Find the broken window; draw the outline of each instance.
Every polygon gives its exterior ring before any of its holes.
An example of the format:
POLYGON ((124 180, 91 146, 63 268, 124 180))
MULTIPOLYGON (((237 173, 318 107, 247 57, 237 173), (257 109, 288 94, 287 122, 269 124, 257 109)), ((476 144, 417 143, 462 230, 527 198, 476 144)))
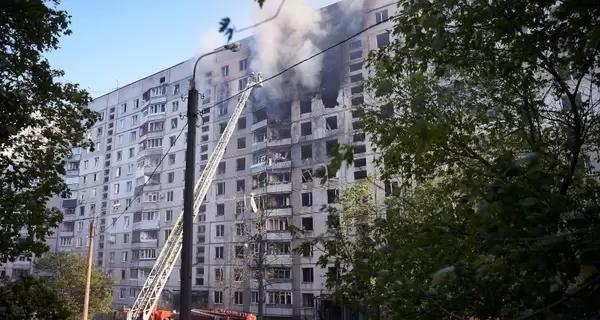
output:
POLYGON ((304 183, 311 182, 313 177, 311 169, 302 169, 302 182, 304 183))
POLYGON ((313 229, 313 218, 311 217, 305 217, 303 218, 302 219, 302 226, 303 230, 308 231, 312 231, 313 229))
POLYGON ((326 128, 329 130, 334 130, 338 128, 337 116, 331 116, 326 118, 326 128))
POLYGON ((337 151, 338 147, 338 143, 337 139, 333 139, 335 140, 330 140, 326 141, 326 152, 328 156, 331 156, 337 151))
POLYGON ((311 112, 311 98, 309 97, 304 97, 300 102, 300 113, 302 114, 311 112))
POLYGON ((312 122, 308 121, 308 122, 301 123, 300 128, 301 126, 301 136, 304 136, 312 134, 312 122))
POLYGON ((242 117, 238 119, 238 130, 245 129, 246 127, 246 118, 244 117, 242 117))
POLYGON ((302 145, 301 148, 301 160, 311 159, 312 157, 312 145, 310 144, 306 145, 302 145))
POLYGON ((339 190, 335 189, 331 189, 327 190, 327 198, 328 203, 337 203, 339 200, 339 190))

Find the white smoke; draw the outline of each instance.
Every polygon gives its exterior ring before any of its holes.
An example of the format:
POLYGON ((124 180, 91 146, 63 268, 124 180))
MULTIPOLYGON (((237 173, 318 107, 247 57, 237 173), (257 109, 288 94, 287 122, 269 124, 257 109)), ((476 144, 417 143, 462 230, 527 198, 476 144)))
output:
MULTIPOLYGON (((251 68, 256 71, 261 72, 267 77, 273 75, 284 68, 302 60, 318 52, 317 42, 325 33, 320 26, 322 18, 320 12, 310 7, 302 0, 286 0, 279 13, 275 19, 262 24, 254 30, 254 39, 255 43, 253 59, 251 63, 251 68)), ((319 85, 322 59, 320 55, 294 68, 293 77, 287 77, 293 86, 300 85, 308 89, 316 89, 319 85)), ((275 15, 280 5, 279 1, 266 1, 262 9, 256 8, 253 14, 253 19, 255 23, 261 22, 275 15)), ((273 84, 266 86, 271 95, 282 97, 286 93, 281 86, 282 77, 273 80, 273 84)), ((295 89, 287 87, 289 91, 295 89)))

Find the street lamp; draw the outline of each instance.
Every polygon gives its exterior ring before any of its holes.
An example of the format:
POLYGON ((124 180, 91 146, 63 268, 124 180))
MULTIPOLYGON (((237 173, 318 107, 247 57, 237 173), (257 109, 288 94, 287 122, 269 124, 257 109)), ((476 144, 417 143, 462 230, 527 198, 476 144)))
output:
POLYGON ((180 304, 181 320, 190 320, 191 300, 192 266, 193 242, 193 206, 195 175, 195 156, 196 134, 196 126, 198 114, 198 91, 196 90, 195 81, 197 65, 202 58, 224 51, 229 51, 238 52, 241 46, 239 43, 232 43, 221 47, 211 52, 200 55, 196 60, 194 64, 192 78, 190 79, 187 104, 187 124, 188 128, 187 137, 186 160, 184 195, 183 230, 181 261, 181 280, 180 289, 181 295, 180 304))

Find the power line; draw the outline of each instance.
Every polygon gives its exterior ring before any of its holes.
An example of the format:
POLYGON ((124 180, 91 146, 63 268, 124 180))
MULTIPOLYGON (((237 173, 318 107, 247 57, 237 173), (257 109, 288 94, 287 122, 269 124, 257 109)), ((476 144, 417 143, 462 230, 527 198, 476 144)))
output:
POLYGON ((282 0, 280 3, 276 12, 273 16, 262 21, 246 27, 238 29, 233 28, 234 31, 238 33, 241 32, 257 27, 276 18, 279 14, 285 2, 285 0, 282 0))
MULTIPOLYGON (((395 17, 391 16, 387 19, 385 19, 362 29, 346 38, 306 58, 301 60, 262 80, 262 83, 272 80, 302 64, 328 51, 349 41, 363 33, 373 28, 389 21, 395 17)), ((173 147, 174 143, 172 143, 157 164, 154 170, 151 174, 146 182, 142 186, 139 193, 135 195, 131 202, 132 204, 142 193, 143 187, 147 185, 173 147)), ((204 107, 203 110, 207 110, 232 99, 251 89, 248 87, 224 99, 213 103, 209 107, 204 107)), ((105 232, 112 228, 116 223, 131 207, 131 205, 129 205, 114 219, 110 226, 103 231, 105 232)), ((181 130, 174 141, 176 142, 184 131, 187 126, 187 122, 181 130)), ((278 14, 285 0, 282 1, 276 14, 278 14)), ((268 21, 269 19, 259 23, 260 24, 268 21)), ((78 221, 86 220, 87 219, 82 219, 78 221)), ((275 16, 270 19, 276 18, 275 16)))

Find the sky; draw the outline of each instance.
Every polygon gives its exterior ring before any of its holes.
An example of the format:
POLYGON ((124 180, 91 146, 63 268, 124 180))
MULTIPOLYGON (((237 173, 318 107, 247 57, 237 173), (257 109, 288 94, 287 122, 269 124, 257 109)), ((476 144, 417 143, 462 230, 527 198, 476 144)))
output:
MULTIPOLYGON (((59 80, 77 83, 96 97, 197 55, 201 52, 226 44, 226 38, 218 33, 219 21, 224 17, 230 17, 235 27, 239 29, 252 24, 251 13, 258 5, 252 0, 66 0, 62 0, 59 8, 67 11, 71 17, 71 35, 62 37, 57 50, 49 52, 46 56, 53 67, 65 71, 65 76, 59 80)), ((336 0, 305 0, 310 6, 317 8, 336 2, 336 0)), ((237 35, 237 39, 251 35, 251 30, 237 35)))

